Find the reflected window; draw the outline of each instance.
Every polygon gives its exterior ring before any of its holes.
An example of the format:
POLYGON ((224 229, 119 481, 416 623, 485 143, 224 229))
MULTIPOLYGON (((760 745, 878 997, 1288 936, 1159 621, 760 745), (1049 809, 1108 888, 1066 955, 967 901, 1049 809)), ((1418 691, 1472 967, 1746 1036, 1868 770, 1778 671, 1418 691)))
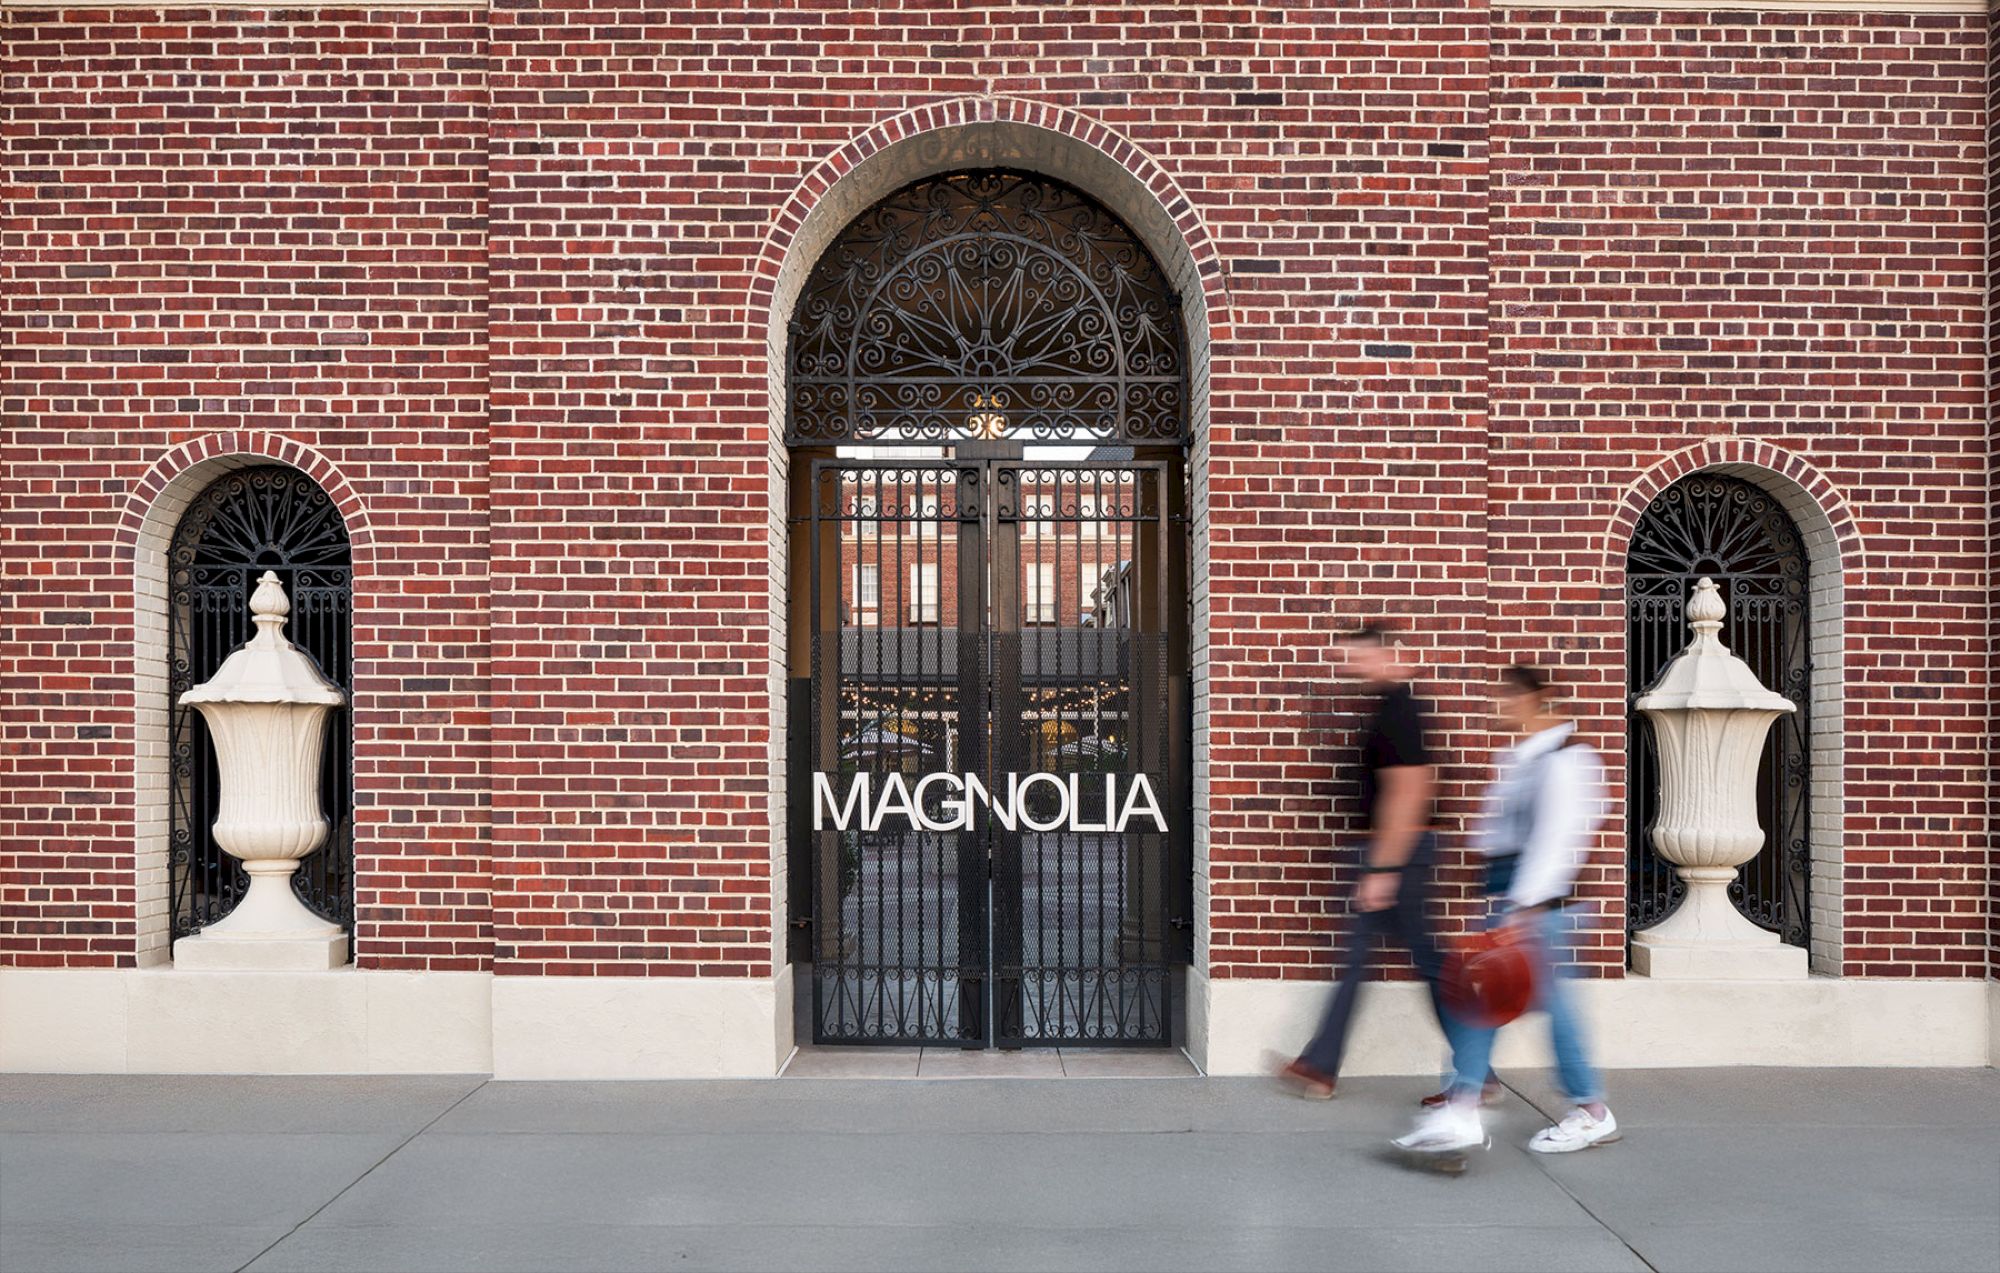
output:
POLYGON ((939 619, 939 593, 940 583, 938 565, 934 560, 913 564, 909 570, 910 590, 908 611, 909 621, 913 623, 937 623, 939 619))

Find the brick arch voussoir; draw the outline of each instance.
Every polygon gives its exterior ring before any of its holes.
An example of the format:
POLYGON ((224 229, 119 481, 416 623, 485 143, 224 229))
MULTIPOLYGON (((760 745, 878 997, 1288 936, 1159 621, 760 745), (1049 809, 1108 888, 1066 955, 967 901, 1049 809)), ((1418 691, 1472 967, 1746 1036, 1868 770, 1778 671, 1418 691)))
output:
POLYGON ((150 514, 160 499, 181 476, 216 460, 235 459, 281 463, 307 474, 328 495, 343 518, 356 568, 363 568, 373 546, 373 535, 365 504, 344 473, 331 459, 308 445, 285 435, 252 430, 234 430, 206 434, 178 445, 159 456, 128 493, 114 535, 119 558, 128 560, 136 555, 150 514))
POLYGON ((1229 308, 1221 257, 1194 204, 1169 173, 1139 145, 1097 121, 1061 106, 1007 97, 969 97, 923 105, 886 118, 829 154, 803 177, 773 219, 751 278, 745 316, 750 340, 761 341, 768 326, 781 271, 814 205, 869 157, 898 144, 930 133, 973 124, 1016 124, 1060 134, 1093 149, 1113 161, 1158 201, 1180 234, 1199 282, 1211 343, 1224 339, 1229 308))
POLYGON ((1599 557, 1599 578, 1609 591, 1622 590, 1626 551, 1640 518, 1661 492, 1680 479, 1697 472, 1740 466, 1759 470, 1790 482, 1817 506, 1834 535, 1843 570, 1854 570, 1861 561, 1862 539, 1851 512, 1834 482, 1803 457, 1763 439, 1710 439, 1663 457, 1629 483, 1604 532, 1599 557))

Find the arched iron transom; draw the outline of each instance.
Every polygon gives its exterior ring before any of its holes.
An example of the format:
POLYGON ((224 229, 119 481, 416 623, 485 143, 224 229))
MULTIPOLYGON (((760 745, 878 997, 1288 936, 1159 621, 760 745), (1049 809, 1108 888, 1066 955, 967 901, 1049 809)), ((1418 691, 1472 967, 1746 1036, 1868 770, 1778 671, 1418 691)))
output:
MULTIPOLYGON (((228 914, 249 884, 239 863, 215 845, 212 828, 217 815, 218 781, 214 750, 199 712, 179 706, 182 693, 212 676, 223 660, 252 634, 248 602, 256 580, 266 569, 279 575, 291 600, 286 633, 342 690, 351 690, 351 554, 345 524, 329 496, 302 472, 276 465, 239 469, 211 483, 185 512, 172 540, 169 563, 169 686, 172 795, 170 861, 172 932, 175 938, 192 934, 228 914)), ((353 931, 352 763, 349 712, 343 707, 332 716, 322 762, 321 803, 334 828, 326 844, 303 862, 293 878, 296 893, 315 912, 353 931)))
MULTIPOLYGON (((1689 640, 1683 605, 1694 583, 1704 575, 1716 580, 1728 605, 1723 642, 1749 665, 1764 685, 1788 697, 1798 709, 1773 723, 1760 766, 1757 814, 1766 839, 1758 857, 1743 868, 1730 894, 1745 916, 1797 946, 1809 940, 1808 884, 1810 867, 1809 766, 1809 566, 1798 529, 1773 495, 1744 480, 1706 472, 1683 479, 1662 492, 1640 519, 1629 548, 1626 578, 1628 692, 1633 698, 1650 687, 1689 640)), ((1680 902, 1684 888, 1670 866, 1654 854, 1647 836, 1658 810, 1659 770, 1649 726, 1635 713, 1628 718, 1627 931, 1641 930, 1666 918, 1680 902)))
POLYGON ((1003 170, 932 177, 905 188, 864 213, 829 247, 808 279, 789 333, 788 441, 798 446, 857 441, 933 443, 980 438, 1180 444, 1189 436, 1184 341, 1178 300, 1154 259, 1126 226, 1102 206, 1068 186, 1040 177, 1003 170))

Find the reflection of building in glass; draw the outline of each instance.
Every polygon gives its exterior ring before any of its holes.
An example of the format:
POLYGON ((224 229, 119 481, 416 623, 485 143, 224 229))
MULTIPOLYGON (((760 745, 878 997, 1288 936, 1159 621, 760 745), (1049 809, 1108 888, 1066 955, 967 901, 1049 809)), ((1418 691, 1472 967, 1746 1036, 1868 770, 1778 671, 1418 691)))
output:
POLYGON ((1006 495, 1006 515, 985 509, 962 522, 952 467, 876 467, 870 458, 830 480, 822 507, 838 525, 842 680, 839 708, 839 758, 843 769, 915 775, 964 765, 967 694, 990 688, 990 672, 963 679, 961 659, 1007 659, 1020 663, 1020 694, 1009 709, 1010 766, 1059 773, 1121 773, 1129 767, 1130 659, 1129 637, 1140 629, 1142 528, 1146 526, 1129 472, 1114 466, 1125 457, 1040 469, 1026 463, 1006 495), (1010 550, 996 561, 992 545, 1003 537, 1010 550))
POLYGON ((1101 628, 1128 628, 1134 626, 1134 574, 1130 559, 1112 563, 1099 569, 1093 589, 1086 601, 1085 623, 1101 628))
MULTIPOLYGON (((1001 627, 1132 627, 1132 560, 1135 549, 1129 487, 1117 486, 1109 470, 1104 473, 1064 471, 1057 480, 1023 486, 1021 508, 1035 514, 1010 521, 1007 531, 1019 537, 1013 621, 1001 627), (1104 495, 1081 493, 1093 483, 1108 487, 1104 495)), ((841 559, 851 565, 842 578, 842 625, 855 628, 929 626, 957 628, 966 591, 959 583, 961 536, 948 498, 938 497, 936 476, 922 473, 915 479, 855 483, 843 493, 841 559)))

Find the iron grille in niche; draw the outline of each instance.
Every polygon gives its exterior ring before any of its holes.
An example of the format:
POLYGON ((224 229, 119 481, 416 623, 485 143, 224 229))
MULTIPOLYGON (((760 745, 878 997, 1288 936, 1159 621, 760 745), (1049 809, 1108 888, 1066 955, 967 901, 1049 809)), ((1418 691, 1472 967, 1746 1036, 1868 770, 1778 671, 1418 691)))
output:
MULTIPOLYGON (((351 556, 345 525, 330 498, 307 475, 283 466, 260 466, 229 473, 206 488, 185 512, 172 540, 169 562, 169 670, 171 795, 170 890, 173 937, 188 936, 228 914, 249 884, 240 864, 216 845, 211 831, 217 813, 218 781, 214 751, 199 713, 179 706, 182 693, 212 676, 227 655, 252 635, 248 603, 256 579, 267 569, 279 575, 292 605, 285 633, 342 689, 351 691, 351 556)), ((295 891, 311 910, 353 931, 352 752, 348 710, 342 707, 332 717, 320 776, 322 809, 334 826, 326 844, 303 862, 294 877, 295 891)))
POLYGON ((862 214, 824 253, 805 286, 789 335, 789 440, 796 445, 857 441, 934 442, 993 436, 1179 444, 1188 435, 1183 338, 1178 299, 1150 254, 1112 213, 1070 187, 1030 174, 984 170, 936 177, 911 185, 862 214))
MULTIPOLYGON (((1798 709, 1772 724, 1758 778, 1758 817, 1766 839, 1758 857, 1742 869, 1730 895, 1745 916, 1796 946, 1809 943, 1810 804, 1808 563, 1799 531, 1771 494, 1740 478, 1698 473, 1667 488, 1642 515, 1629 547, 1626 576, 1628 701, 1650 687, 1690 639, 1682 610, 1694 582, 1707 575, 1721 587, 1728 609, 1723 641, 1770 688, 1791 700, 1798 709)), ((1657 814, 1659 771, 1650 730, 1635 713, 1628 716, 1627 930, 1637 931, 1663 921, 1680 902, 1684 888, 1670 866, 1654 854, 1646 835, 1657 814)))

